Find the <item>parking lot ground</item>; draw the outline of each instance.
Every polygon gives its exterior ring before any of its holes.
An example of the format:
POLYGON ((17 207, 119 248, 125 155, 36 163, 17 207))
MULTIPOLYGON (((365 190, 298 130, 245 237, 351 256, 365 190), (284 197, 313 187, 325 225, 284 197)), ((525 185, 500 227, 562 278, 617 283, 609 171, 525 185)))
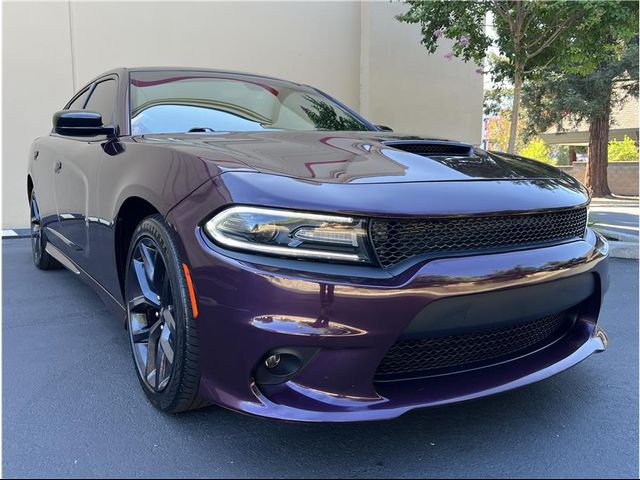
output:
POLYGON ((153 409, 145 399, 133 371, 126 333, 90 289, 66 271, 40 272, 32 265, 28 238, 2 241, 3 299, 3 475, 7 477, 295 477, 299 478, 418 477, 585 477, 638 478, 638 261, 612 259, 610 290, 602 309, 601 323, 611 338, 608 350, 559 375, 529 387, 485 399, 436 409, 415 411, 393 421, 355 424, 294 424, 249 417, 214 407, 181 415, 165 415, 153 409))

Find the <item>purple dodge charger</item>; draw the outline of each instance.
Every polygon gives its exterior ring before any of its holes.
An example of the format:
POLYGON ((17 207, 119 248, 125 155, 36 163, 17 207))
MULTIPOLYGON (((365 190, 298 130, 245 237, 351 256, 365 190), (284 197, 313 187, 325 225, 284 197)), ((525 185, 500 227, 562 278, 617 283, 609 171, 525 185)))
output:
POLYGON ((93 287, 125 326, 130 339, 134 370, 149 401, 164 412, 179 412, 212 404, 259 416, 302 421, 356 421, 394 418, 412 409, 473 399, 523 386, 561 372, 607 346, 607 337, 597 324, 601 302, 608 285, 606 241, 587 226, 588 192, 580 183, 553 167, 525 158, 482 150, 461 142, 397 134, 367 121, 338 101, 313 87, 262 76, 202 69, 168 68, 113 69, 85 85, 53 119, 52 133, 33 142, 26 182, 31 212, 33 261, 40 270, 65 267, 93 287))

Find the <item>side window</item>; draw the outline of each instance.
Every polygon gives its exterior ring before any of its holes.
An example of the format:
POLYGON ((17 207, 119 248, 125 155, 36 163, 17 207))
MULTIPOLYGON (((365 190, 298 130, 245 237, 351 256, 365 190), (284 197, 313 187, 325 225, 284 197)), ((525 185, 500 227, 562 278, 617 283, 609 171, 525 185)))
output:
POLYGON ((105 124, 113 124, 116 98, 116 84, 115 80, 111 79, 97 83, 84 109, 101 113, 103 122, 105 124))
POLYGON ((88 96, 90 89, 91 88, 87 88, 71 102, 65 110, 82 110, 84 106, 84 104, 88 96))

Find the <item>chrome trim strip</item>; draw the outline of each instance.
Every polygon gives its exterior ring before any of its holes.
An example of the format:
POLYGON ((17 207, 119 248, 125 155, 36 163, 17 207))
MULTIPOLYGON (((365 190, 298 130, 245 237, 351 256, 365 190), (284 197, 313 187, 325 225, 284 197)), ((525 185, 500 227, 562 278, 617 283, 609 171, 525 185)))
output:
POLYGON ((49 226, 46 227, 47 232, 51 233, 53 234, 67 245, 77 250, 81 250, 81 248, 62 234, 49 226))
POLYGON ((64 255, 58 248, 54 246, 50 243, 47 243, 45 249, 46 252, 48 253, 69 270, 75 274, 79 275, 80 271, 73 262, 64 255))

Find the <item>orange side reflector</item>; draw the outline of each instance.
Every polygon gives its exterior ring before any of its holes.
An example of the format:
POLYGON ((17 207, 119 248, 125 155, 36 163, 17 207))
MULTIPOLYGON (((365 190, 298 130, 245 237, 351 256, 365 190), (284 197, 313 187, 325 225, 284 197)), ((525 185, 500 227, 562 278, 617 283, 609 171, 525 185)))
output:
POLYGON ((190 273, 188 266, 184 263, 182 264, 186 279, 190 298, 192 309, 193 314, 194 318, 198 318, 198 309, 194 290, 190 273))

